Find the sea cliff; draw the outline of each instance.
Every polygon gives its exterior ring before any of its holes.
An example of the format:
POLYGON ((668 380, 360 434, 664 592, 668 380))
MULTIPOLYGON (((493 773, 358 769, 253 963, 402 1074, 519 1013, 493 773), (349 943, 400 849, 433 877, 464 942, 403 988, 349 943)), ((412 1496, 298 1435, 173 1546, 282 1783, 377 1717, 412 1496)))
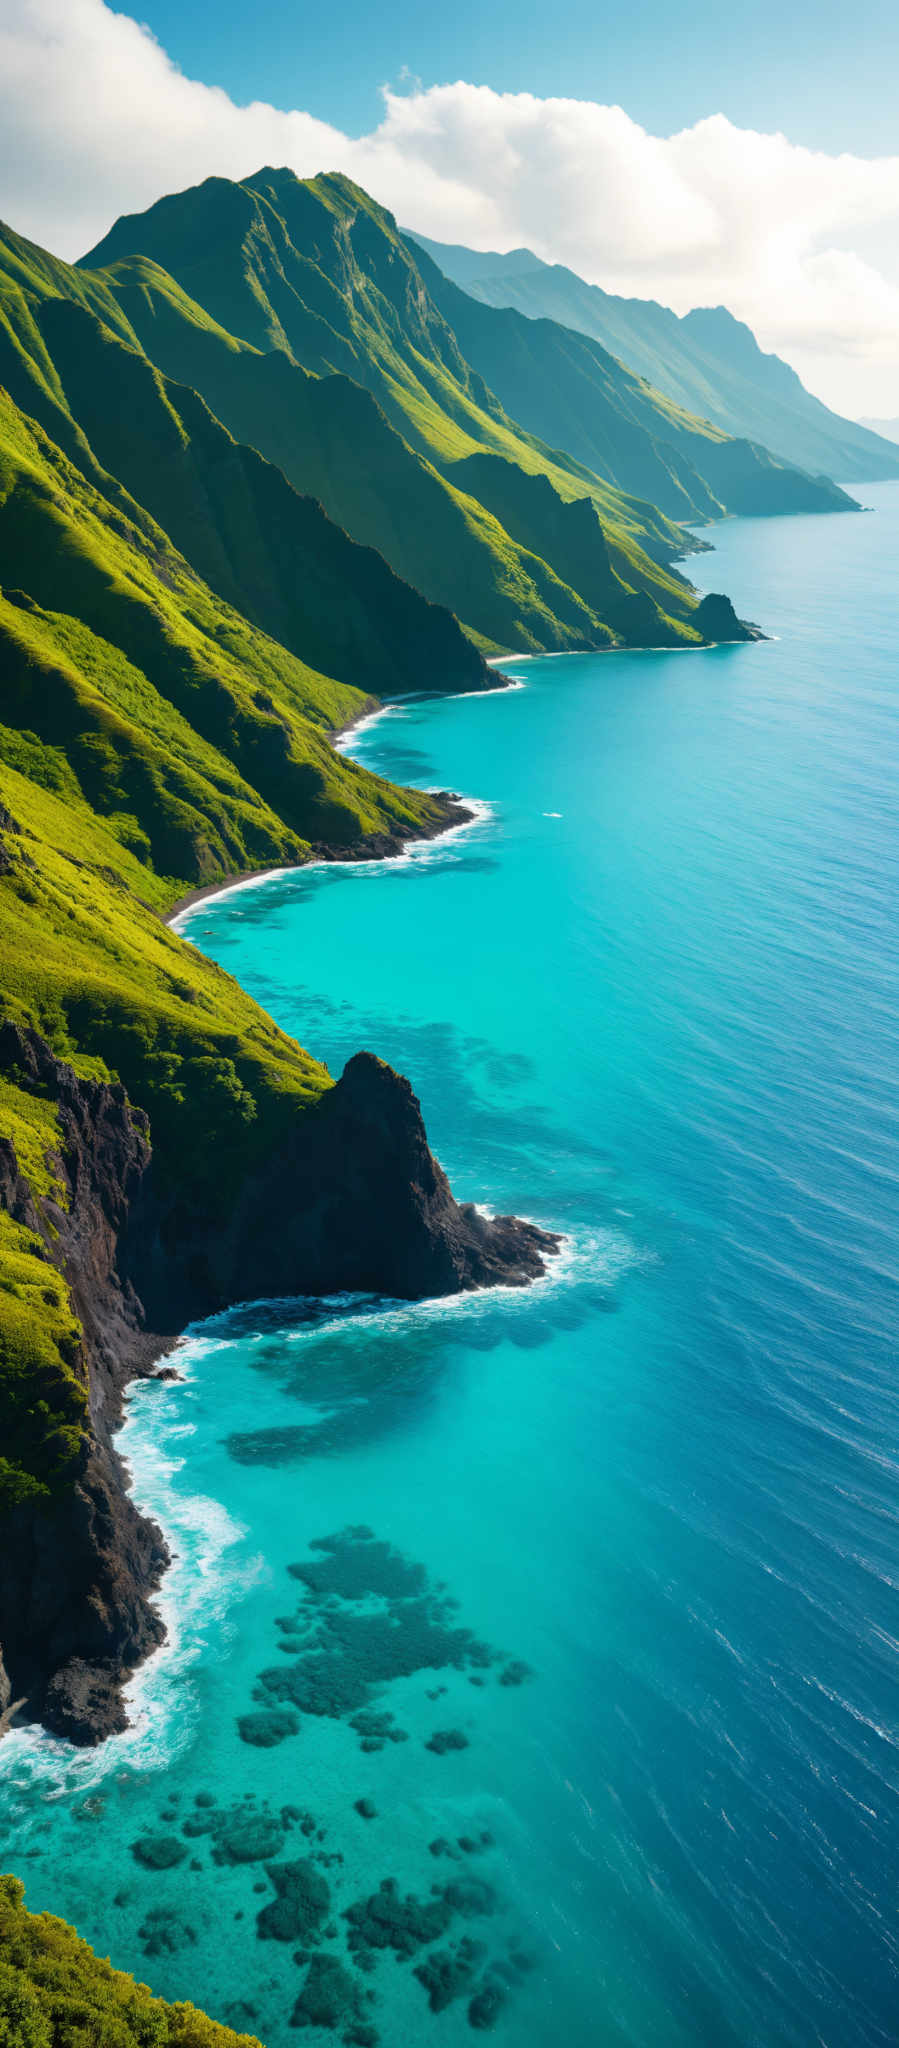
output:
POLYGON ((231 1182, 230 1199, 216 1214, 183 1199, 171 1173, 157 1169, 145 1114, 130 1103, 123 1086, 81 1079, 38 1034, 7 1022, 0 1027, 0 1077, 56 1107, 60 1134, 53 1196, 37 1196, 10 1140, 0 1141, 0 1200, 11 1219, 29 1234, 46 1265, 64 1278, 80 1325, 80 1338, 69 1362, 86 1396, 84 1427, 68 1483, 47 1497, 20 1500, 5 1519, 6 1558, 0 1592, 0 1709, 34 1720, 78 1743, 94 1743, 127 1725, 120 1687, 132 1670, 162 1640, 163 1627, 150 1602, 167 1560, 164 1538, 135 1508, 113 1440, 127 1381, 150 1370, 188 1322, 240 1301, 261 1296, 364 1290, 410 1299, 501 1283, 521 1286, 541 1273, 558 1240, 511 1217, 486 1220, 471 1205, 459 1206, 428 1144, 419 1106, 409 1083, 373 1055, 360 1052, 304 1118, 285 1118, 282 1136, 252 1169, 231 1182))

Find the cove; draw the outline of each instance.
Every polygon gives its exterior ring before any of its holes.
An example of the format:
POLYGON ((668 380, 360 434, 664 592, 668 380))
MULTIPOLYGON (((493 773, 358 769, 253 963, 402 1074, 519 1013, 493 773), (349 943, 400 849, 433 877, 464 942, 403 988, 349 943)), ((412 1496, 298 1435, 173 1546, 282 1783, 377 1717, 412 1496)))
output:
POLYGON ((410 1308, 377 1300, 260 1304, 194 1332, 174 1356, 185 1384, 137 1388, 122 1439, 139 1499, 161 1515, 177 1555, 162 1592, 173 1641, 134 1684, 134 1729, 91 1756, 30 1734, 9 1737, 0 1756, 3 1863, 26 1877, 30 1907, 61 1912, 117 1963, 284 2048, 293 2039, 463 2043, 485 2030, 512 2048, 781 2044, 859 2048, 895 2040, 896 1937, 893 1884, 899 1803, 896 1445, 897 709, 899 489, 865 488, 871 516, 736 522, 718 529, 706 579, 778 638, 694 655, 578 656, 505 664, 526 687, 484 698, 403 703, 350 739, 350 751, 389 776, 471 792, 490 806, 471 830, 397 863, 300 871, 198 905, 182 927, 337 1072, 364 1044, 413 1080, 434 1147, 459 1195, 566 1232, 561 1268, 536 1288, 410 1308))

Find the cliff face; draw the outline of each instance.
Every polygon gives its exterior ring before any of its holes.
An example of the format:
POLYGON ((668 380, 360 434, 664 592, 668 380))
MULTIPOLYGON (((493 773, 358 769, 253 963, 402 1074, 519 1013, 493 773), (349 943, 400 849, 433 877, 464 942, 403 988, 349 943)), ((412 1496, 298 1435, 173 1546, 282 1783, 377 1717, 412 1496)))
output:
POLYGON ((143 1113, 131 1107, 123 1088, 80 1079, 35 1033, 6 1022, 0 1029, 0 1073, 55 1103, 62 1139, 57 1161, 61 1199, 36 1198, 9 1140, 0 1149, 0 1205, 42 1240, 48 1263, 64 1275, 82 1326, 81 1356, 73 1363, 88 1392, 85 1424, 73 1471, 44 1499, 22 1501, 4 1519, 4 1569, 0 1583, 0 1713, 20 1699, 19 1719, 35 1719, 77 1743, 94 1743, 125 1726, 121 1682, 162 1639, 163 1627, 150 1602, 167 1559, 161 1533, 135 1510, 111 1439, 127 1380, 146 1371, 188 1321, 255 1296, 366 1290, 413 1299, 503 1282, 519 1286, 541 1273, 558 1240, 517 1219, 487 1220, 457 1202, 428 1146, 420 1109, 409 1083, 371 1055, 359 1054, 307 1115, 290 1123, 282 1144, 237 1188, 223 1224, 179 1203, 168 1178, 161 1190, 143 1113))

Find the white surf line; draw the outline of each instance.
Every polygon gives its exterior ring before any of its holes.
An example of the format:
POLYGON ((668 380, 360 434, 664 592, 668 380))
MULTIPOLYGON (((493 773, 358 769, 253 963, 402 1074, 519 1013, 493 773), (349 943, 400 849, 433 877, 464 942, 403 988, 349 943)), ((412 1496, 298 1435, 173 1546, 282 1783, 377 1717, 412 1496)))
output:
MULTIPOLYGON (((452 801, 470 812, 470 816, 434 835, 406 841, 396 854, 383 857, 333 859, 321 858, 272 869, 214 889, 169 918, 168 928, 177 932, 190 943, 197 943, 183 929, 184 921, 200 914, 217 902, 241 892, 264 887, 269 883, 326 869, 344 868, 362 872, 400 867, 413 856, 415 865, 420 865, 424 854, 437 855, 461 834, 486 823, 495 815, 494 807, 488 800, 463 794, 454 795, 452 801)), ((445 793, 433 785, 417 793, 439 795, 445 793)))
MULTIPOLYGON (((487 821, 495 812, 489 800, 466 795, 454 795, 453 800, 473 813, 471 817, 432 836, 406 841, 397 854, 383 858, 335 860, 320 859, 275 868, 214 888, 166 919, 167 927, 189 939, 182 929, 184 921, 200 912, 204 905, 244 890, 260 887, 287 876, 324 867, 383 868, 429 847, 436 852, 462 832, 487 821)), ((511 677, 504 691, 434 692, 392 700, 356 721, 333 741, 334 752, 348 753, 354 737, 391 715, 402 716, 405 710, 418 703, 493 698, 514 694, 527 688, 526 680, 511 677)), ((438 785, 410 786, 420 794, 442 795, 446 793, 438 785)), ((496 662, 510 657, 495 657, 496 662)))

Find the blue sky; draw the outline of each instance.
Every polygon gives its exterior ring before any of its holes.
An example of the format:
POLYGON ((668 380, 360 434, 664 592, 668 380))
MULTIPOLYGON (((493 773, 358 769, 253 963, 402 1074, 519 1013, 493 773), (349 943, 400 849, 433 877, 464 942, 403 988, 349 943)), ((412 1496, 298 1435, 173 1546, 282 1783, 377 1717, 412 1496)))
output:
POLYGON ((356 135, 369 129, 378 117, 380 84, 398 84, 405 68, 426 86, 462 79, 504 91, 526 91, 620 103, 637 122, 662 135, 719 111, 744 128, 783 129, 794 141, 830 151, 893 152, 897 145, 896 103, 899 80, 899 6, 876 0, 854 7, 841 0, 752 0, 736 7, 725 0, 617 0, 613 8, 590 0, 516 0, 515 6, 498 0, 380 0, 342 0, 339 8, 297 0, 148 0, 127 11, 147 23, 182 69, 244 102, 255 97, 304 108, 356 135))
POLYGON ((880 0, 758 0, 740 10, 712 0, 619 0, 611 16, 591 0, 447 0, 427 10, 409 0, 341 0, 339 7, 274 0, 144 0, 133 14, 106 0, 0 0, 0 214, 31 239, 70 259, 93 247, 116 217, 213 175, 240 179, 273 162, 306 177, 326 169, 346 172, 409 226, 437 239, 502 250, 524 245, 614 292, 659 300, 676 311, 721 303, 750 325, 763 347, 784 356, 824 402, 853 415, 899 416, 899 127, 894 114, 899 66, 899 6, 880 0))

